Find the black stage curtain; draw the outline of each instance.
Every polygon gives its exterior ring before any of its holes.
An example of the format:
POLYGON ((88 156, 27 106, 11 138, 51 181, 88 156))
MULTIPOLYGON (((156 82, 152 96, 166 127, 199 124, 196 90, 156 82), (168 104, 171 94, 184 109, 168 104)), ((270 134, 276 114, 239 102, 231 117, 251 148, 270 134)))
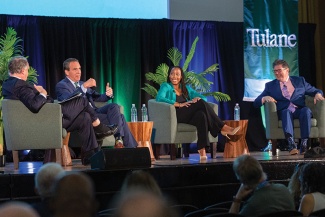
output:
MULTIPOLYGON (((39 84, 43 85, 51 96, 55 97, 55 84, 65 76, 61 65, 66 58, 73 57, 79 59, 83 72, 82 77, 83 81, 93 76, 97 81, 97 90, 103 92, 106 82, 110 82, 115 94, 114 102, 121 104, 125 107, 126 117, 128 117, 130 103, 136 103, 139 108, 142 103, 146 103, 150 96, 140 89, 146 81, 144 75, 149 71, 154 72, 159 63, 167 62, 166 54, 167 50, 175 45, 175 34, 179 41, 189 41, 189 34, 182 34, 183 29, 176 30, 174 26, 182 24, 190 28, 195 28, 192 34, 200 34, 200 40, 214 41, 216 61, 219 65, 219 71, 215 74, 214 85, 219 91, 229 94, 232 100, 228 102, 219 102, 219 114, 222 119, 233 119, 233 107, 237 101, 241 106, 241 118, 249 120, 247 135, 246 139, 251 151, 260 150, 267 145, 259 109, 253 108, 252 103, 242 101, 244 88, 243 43, 243 23, 239 22, 189 21, 131 19, 105 19, 26 16, 0 15, 0 34, 5 33, 7 27, 15 27, 19 37, 23 39, 24 56, 29 56, 29 63, 39 72, 39 84), (199 23, 203 24, 206 22, 209 29, 202 29, 202 25, 192 25, 199 23), (211 33, 211 28, 215 28, 215 32, 211 33), (176 35, 175 31, 179 31, 176 35)), ((309 83, 316 86, 314 40, 315 24, 299 24, 299 61, 300 75, 305 77, 309 83)), ((203 53, 202 58, 207 57, 211 54, 203 53)), ((220 136, 220 144, 222 148, 223 138, 220 136)))

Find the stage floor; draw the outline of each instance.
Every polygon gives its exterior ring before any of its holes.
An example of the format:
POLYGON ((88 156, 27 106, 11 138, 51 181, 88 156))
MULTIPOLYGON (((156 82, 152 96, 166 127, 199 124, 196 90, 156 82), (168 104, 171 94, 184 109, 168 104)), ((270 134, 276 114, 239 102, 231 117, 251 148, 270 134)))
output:
MULTIPOLYGON (((170 160, 169 155, 164 155, 158 160, 152 161, 152 165, 151 168, 167 167, 180 166, 191 166, 208 164, 231 163, 233 162, 235 158, 223 158, 223 152, 217 152, 217 158, 211 158, 209 152, 207 161, 200 162, 199 158, 199 154, 190 154, 190 158, 178 158, 175 160, 170 160)), ((276 156, 272 156, 272 153, 267 151, 268 152, 251 152, 250 155, 255 157, 257 160, 262 161, 303 161, 305 160, 310 161, 310 159, 304 159, 304 156, 299 154, 297 155, 291 155, 286 151, 278 151, 276 156)), ((37 172, 39 168, 43 165, 43 162, 37 161, 33 162, 19 162, 19 170, 14 170, 13 163, 11 162, 7 162, 5 167, 0 167, 0 174, 33 174, 37 172)), ((90 166, 82 166, 80 159, 73 159, 72 166, 63 167, 67 171, 87 171, 92 170, 90 166)))

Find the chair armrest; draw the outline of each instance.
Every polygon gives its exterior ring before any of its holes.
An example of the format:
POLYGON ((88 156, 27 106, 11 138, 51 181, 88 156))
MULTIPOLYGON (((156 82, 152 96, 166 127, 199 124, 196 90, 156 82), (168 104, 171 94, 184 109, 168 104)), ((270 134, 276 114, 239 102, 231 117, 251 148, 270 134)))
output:
POLYGON ((323 101, 317 101, 316 105, 314 106, 316 107, 314 113, 313 111, 313 116, 317 121, 317 125, 319 133, 319 138, 325 138, 325 100, 321 100, 323 101))
POLYGON ((276 132, 276 130, 278 127, 278 118, 276 104, 273 102, 267 102, 264 104, 265 114, 265 120, 266 134, 266 138, 273 138, 273 136, 276 132))
POLYGON ((214 103, 210 102, 207 103, 212 107, 216 114, 218 114, 218 105, 214 103))
MULTIPOLYGON (((106 102, 94 102, 97 108, 98 107, 99 108, 106 105, 108 103, 106 102)), ((120 113, 123 114, 124 114, 124 107, 121 105, 119 105, 120 109, 120 113)))
POLYGON ((162 102, 158 102, 154 99, 152 99, 148 101, 148 106, 149 120, 154 122, 155 135, 154 138, 154 143, 173 143, 175 140, 177 129, 177 123, 176 110, 174 106, 170 104, 162 102))

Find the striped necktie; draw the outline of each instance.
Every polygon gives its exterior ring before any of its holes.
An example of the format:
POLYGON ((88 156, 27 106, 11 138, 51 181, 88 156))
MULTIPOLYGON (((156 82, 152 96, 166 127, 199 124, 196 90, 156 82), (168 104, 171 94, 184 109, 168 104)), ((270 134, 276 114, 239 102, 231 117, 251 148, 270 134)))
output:
MULTIPOLYGON (((283 85, 282 90, 283 96, 289 100, 290 100, 291 97, 286 85, 285 84, 283 81, 283 85)), ((296 108, 295 108, 294 104, 290 102, 290 104, 288 108, 292 113, 294 112, 296 108)))
POLYGON ((79 88, 80 87, 78 82, 75 82, 75 84, 74 82, 75 88, 79 88))

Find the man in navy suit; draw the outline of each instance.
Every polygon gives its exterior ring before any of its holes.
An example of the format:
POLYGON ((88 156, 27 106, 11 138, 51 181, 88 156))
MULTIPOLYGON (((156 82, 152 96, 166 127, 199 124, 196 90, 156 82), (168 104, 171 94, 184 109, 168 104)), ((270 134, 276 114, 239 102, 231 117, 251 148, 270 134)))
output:
POLYGON ((273 71, 276 79, 266 83, 264 91, 255 99, 254 104, 255 107, 261 107, 266 102, 276 102, 278 116, 281 121, 282 119, 282 125, 285 137, 287 139, 289 146, 289 153, 293 155, 298 153, 297 147, 294 141, 293 119, 299 119, 301 134, 300 154, 304 154, 307 148, 307 144, 310 132, 312 112, 305 104, 305 95, 313 96, 315 105, 318 100, 324 100, 323 93, 321 90, 314 87, 307 83, 303 77, 289 76, 290 68, 286 61, 279 59, 273 62, 273 71))
MULTIPOLYGON (((113 129, 108 127, 101 123, 97 115, 89 105, 88 100, 82 97, 78 97, 61 104, 62 114, 62 125, 68 132, 77 131, 81 138, 82 145, 81 150, 81 159, 83 165, 88 165, 90 162, 90 158, 95 152, 99 151, 97 140, 101 140, 108 136, 113 135, 116 131, 116 127, 113 129)), ((42 86, 28 83, 27 81, 29 65, 27 59, 21 56, 16 56, 11 59, 8 64, 9 78, 5 80, 2 86, 2 93, 5 99, 20 100, 31 112, 36 113, 40 110, 45 103, 53 103, 53 99, 47 95, 47 91, 42 86)))
POLYGON ((74 58, 70 58, 65 60, 63 64, 63 69, 65 73, 66 77, 62 80, 56 85, 56 94, 59 101, 66 99, 77 93, 81 93, 83 96, 87 97, 93 108, 96 112, 101 122, 105 124, 117 124, 118 130, 114 135, 116 140, 115 144, 115 148, 120 148, 127 147, 132 148, 138 145, 129 129, 125 119, 124 115, 120 113, 120 109, 119 105, 115 103, 111 103, 107 104, 103 107, 97 108, 94 102, 107 102, 108 100, 113 98, 113 92, 112 88, 107 85, 105 94, 101 94, 92 89, 92 87, 96 87, 96 79, 91 78, 84 82, 80 81, 81 75, 81 67, 78 60, 74 58))

